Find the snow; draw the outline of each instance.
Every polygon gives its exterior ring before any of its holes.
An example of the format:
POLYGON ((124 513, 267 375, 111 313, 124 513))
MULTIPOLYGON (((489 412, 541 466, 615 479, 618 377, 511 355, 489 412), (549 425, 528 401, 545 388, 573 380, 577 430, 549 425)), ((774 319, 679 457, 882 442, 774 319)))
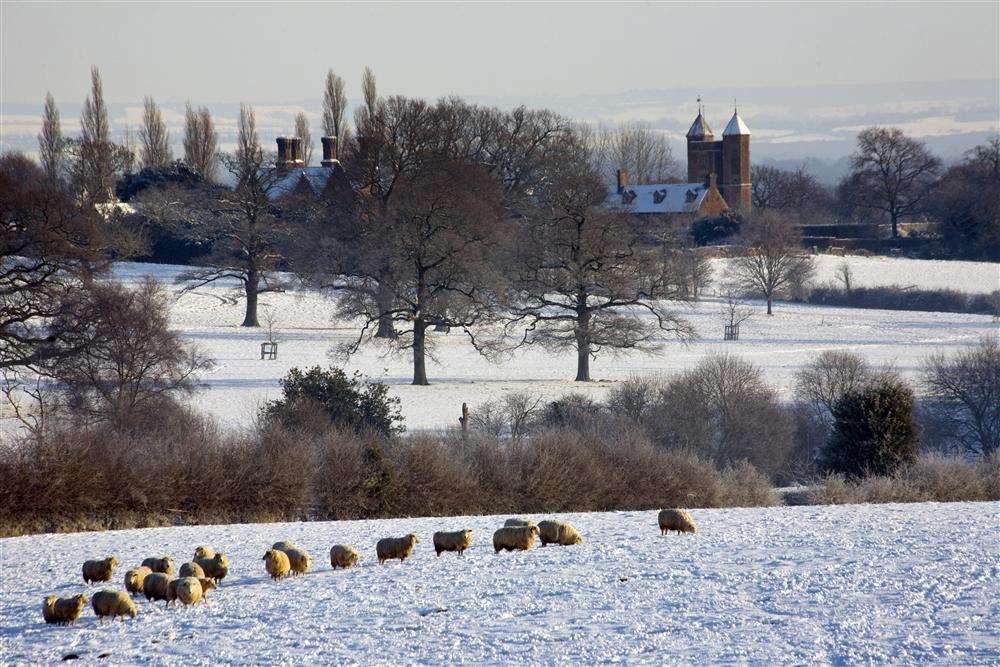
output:
POLYGON ((740 135, 750 135, 749 129, 740 116, 734 112, 734 114, 729 122, 723 132, 723 136, 740 135))
POLYGON ((921 504, 693 510, 699 534, 659 536, 655 511, 563 515, 584 535, 584 544, 494 555, 490 537, 504 516, 186 527, 33 536, 0 540, 0 562, 3 574, 0 601, 0 662, 7 664, 54 662, 71 652, 87 660, 106 652, 114 663, 197 664, 330 663, 375 664, 652 662, 659 663, 829 664, 888 663, 986 664, 1000 661, 996 620, 1000 614, 1000 503, 921 504), (91 594, 105 585, 86 586, 80 576, 81 561, 114 553, 122 563, 110 585, 119 589, 124 571, 151 555, 170 554, 178 566, 200 544, 210 544, 231 556, 231 573, 203 606, 169 609, 140 600, 137 619, 99 623, 89 607, 74 627, 46 626, 39 611, 44 595, 91 594), (260 556, 278 539, 290 540, 314 554, 314 571, 295 579, 272 583, 266 576, 260 556), (376 539, 412 532, 422 539, 410 560, 378 566, 373 556, 376 539), (462 557, 433 554, 431 532, 469 527, 474 531, 473 547, 462 557), (350 543, 363 552, 355 570, 331 571, 327 554, 333 543, 350 543))
POLYGON ((912 286, 921 289, 952 289, 972 293, 988 293, 1000 289, 1000 263, 941 260, 928 260, 903 258, 850 256, 843 257, 823 254, 814 257, 817 269, 815 279, 816 283, 838 282, 836 277, 840 267, 845 263, 850 267, 855 285, 867 287, 893 285, 912 286))

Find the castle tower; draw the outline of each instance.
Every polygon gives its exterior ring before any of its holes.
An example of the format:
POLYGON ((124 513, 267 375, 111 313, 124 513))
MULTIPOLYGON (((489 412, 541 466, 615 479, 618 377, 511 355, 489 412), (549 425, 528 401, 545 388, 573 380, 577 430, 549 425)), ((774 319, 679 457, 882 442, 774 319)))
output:
POLYGON ((720 191, 730 208, 748 215, 751 211, 750 158, 750 134, 749 130, 734 108, 734 114, 723 132, 722 147, 722 164, 720 184, 720 191))
POLYGON ((687 144, 688 178, 686 182, 693 183, 706 182, 708 175, 712 173, 719 174, 721 167, 721 149, 720 142, 715 141, 713 132, 704 117, 699 98, 699 111, 686 136, 687 144))

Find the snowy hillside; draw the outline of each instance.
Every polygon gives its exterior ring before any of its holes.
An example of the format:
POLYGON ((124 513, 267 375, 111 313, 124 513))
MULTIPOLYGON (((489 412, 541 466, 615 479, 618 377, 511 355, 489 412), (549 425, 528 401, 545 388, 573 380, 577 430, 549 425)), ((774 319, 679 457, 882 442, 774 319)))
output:
POLYGON ((474 662, 735 662, 755 664, 880 663, 996 664, 1000 659, 997 619, 1000 615, 1000 503, 703 510, 693 511, 700 533, 660 537, 654 511, 564 515, 582 531, 585 544, 494 555, 489 538, 503 517, 488 517, 188 527, 23 537, 1 540, 2 586, 0 601, 0 663, 53 662, 72 652, 87 660, 105 652, 118 663, 331 663, 388 664, 474 662), (147 556, 168 553, 178 565, 200 544, 210 544, 231 554, 231 574, 205 605, 168 610, 141 600, 136 620, 99 623, 89 608, 74 627, 45 626, 39 609, 44 595, 92 594, 79 575, 82 560, 114 554, 123 562, 112 583, 118 589, 123 571, 147 556), (265 575, 261 558, 266 547, 286 538, 314 553, 315 571, 293 580, 272 583, 265 575), (422 539, 410 561, 377 566, 373 546, 378 538, 413 531, 422 539), (474 544, 462 559, 448 553, 437 559, 430 544, 432 530, 473 528, 474 544), (364 555, 356 570, 331 571, 326 553, 337 542, 354 544, 364 555))
MULTIPOLYGON (((912 380, 929 354, 970 344, 998 327, 989 317, 977 315, 846 309, 780 303, 771 318, 760 314, 743 326, 740 342, 723 342, 720 303, 710 297, 695 306, 676 306, 696 326, 700 339, 686 346, 667 338, 657 355, 600 356, 591 366, 596 383, 575 383, 575 352, 556 354, 537 349, 523 350, 502 364, 491 364, 478 355, 461 333, 431 334, 437 362, 428 359, 429 387, 411 387, 411 361, 408 355, 385 355, 383 349, 365 348, 346 367, 390 384, 391 392, 400 398, 408 429, 435 428, 455 424, 463 401, 473 406, 514 391, 554 397, 576 391, 600 398, 615 382, 633 375, 663 374, 693 366, 707 353, 725 351, 740 355, 763 367, 769 382, 786 392, 796 371, 825 349, 856 350, 874 364, 893 363, 912 380)), ((330 365, 329 350, 358 334, 352 323, 333 320, 333 303, 309 291, 262 295, 262 311, 272 310, 280 343, 278 361, 259 361, 259 345, 266 333, 237 327, 243 316, 242 303, 226 303, 230 287, 210 286, 180 297, 173 308, 172 323, 219 363, 204 379, 205 389, 196 398, 198 405, 230 425, 247 424, 260 405, 278 395, 278 379, 294 366, 330 365)), ((857 285, 898 284, 986 291, 1000 287, 1000 264, 849 257, 857 285)), ((121 264, 115 272, 121 280, 136 281, 148 273, 169 284, 181 268, 139 264, 121 264)), ((819 257, 819 281, 829 280, 844 257, 819 257)))

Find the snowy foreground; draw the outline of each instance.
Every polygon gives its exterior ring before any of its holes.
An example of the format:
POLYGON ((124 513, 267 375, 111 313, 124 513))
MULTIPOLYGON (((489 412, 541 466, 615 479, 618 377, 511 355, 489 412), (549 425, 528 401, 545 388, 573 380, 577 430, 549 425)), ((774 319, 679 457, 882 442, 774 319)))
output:
MULTIPOLYGON (((674 308, 695 326, 700 339, 685 345, 667 336, 656 354, 601 355, 591 363, 593 383, 574 383, 576 352, 551 353, 536 347, 521 351, 499 364, 490 363, 477 354, 462 333, 431 334, 434 358, 428 361, 429 387, 411 387, 412 367, 409 354, 386 355, 383 349, 368 346, 344 365, 345 369, 384 382, 399 399, 408 430, 432 429, 456 424, 463 401, 472 408, 513 392, 526 392, 550 400, 575 391, 600 399, 619 381, 634 375, 660 376, 695 366, 707 353, 728 352, 742 356, 764 369, 766 380, 782 392, 788 392, 796 372, 825 350, 857 351, 872 364, 894 364, 908 379, 917 380, 928 355, 966 347, 998 327, 989 316, 939 313, 852 309, 778 303, 773 317, 764 316, 761 304, 756 304, 757 315, 742 327, 740 341, 723 342, 721 303, 710 295, 696 305, 677 304, 674 308)), ((262 295, 262 325, 271 312, 279 345, 278 361, 259 361, 259 345, 267 336, 263 330, 240 329, 244 304, 226 302, 232 288, 217 284, 180 296, 173 305, 171 323, 218 363, 203 379, 204 388, 194 399, 199 409, 206 410, 228 425, 247 425, 263 403, 279 395, 278 381, 292 367, 330 366, 330 350, 357 337, 356 324, 334 319, 334 304, 319 294, 303 290, 262 295)), ((974 293, 1000 289, 1000 264, 855 257, 817 256, 817 282, 831 281, 839 264, 849 261, 856 285, 913 285, 923 288, 949 287, 974 293)), ((121 263, 114 272, 120 280, 134 283, 148 274, 170 286, 181 267, 121 263)), ((715 261, 716 277, 722 274, 722 261, 715 261)))
POLYGON ((2 595, 0 601, 0 664, 55 661, 72 652, 87 660, 107 652, 112 662, 199 663, 448 663, 739 662, 755 664, 868 663, 997 664, 1000 660, 1000 503, 968 503, 705 510, 692 512, 701 530, 696 536, 659 536, 655 511, 566 515, 583 533, 585 544, 494 555, 489 538, 502 517, 479 517, 192 527, 34 536, 2 540, 2 595), (80 578, 81 561, 114 553, 122 562, 113 584, 120 589, 123 571, 148 555, 170 553, 178 566, 200 544, 210 544, 231 554, 231 574, 205 605, 168 610, 141 600, 136 620, 100 623, 89 608, 75 627, 45 626, 39 610, 43 596, 94 592, 80 578), (273 583, 264 573, 261 557, 269 543, 289 538, 315 555, 314 571, 296 579, 273 583), (378 566, 373 556, 376 538, 412 532, 422 539, 411 560, 378 566), (432 530, 473 528, 474 544, 462 559, 447 553, 436 559, 431 544, 432 530), (364 553, 357 569, 332 572, 327 556, 330 545, 351 542, 364 553))

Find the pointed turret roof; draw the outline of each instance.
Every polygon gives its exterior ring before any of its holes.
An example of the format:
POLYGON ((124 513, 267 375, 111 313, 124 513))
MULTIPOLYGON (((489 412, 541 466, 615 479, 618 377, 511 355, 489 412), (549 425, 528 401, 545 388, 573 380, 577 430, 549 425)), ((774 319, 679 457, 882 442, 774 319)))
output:
POLYGON ((692 125, 686 135, 688 138, 699 139, 714 136, 712 131, 700 110, 692 125))
POLYGON ((750 132, 748 127, 743 121, 736 110, 734 114, 723 132, 723 136, 742 135, 750 136, 750 132))

